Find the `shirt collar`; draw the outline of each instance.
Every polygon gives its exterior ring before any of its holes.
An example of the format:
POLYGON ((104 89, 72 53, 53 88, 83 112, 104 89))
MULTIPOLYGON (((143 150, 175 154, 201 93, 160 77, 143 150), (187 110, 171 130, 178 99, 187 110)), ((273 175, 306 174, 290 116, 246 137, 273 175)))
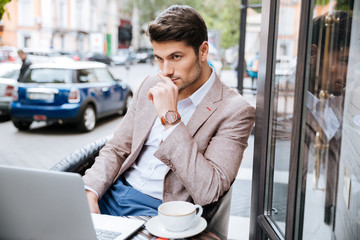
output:
POLYGON ((211 66, 212 72, 208 80, 196 91, 189 97, 187 98, 190 99, 194 106, 197 107, 197 106, 201 101, 206 94, 207 94, 211 87, 215 79, 215 72, 213 68, 211 66))

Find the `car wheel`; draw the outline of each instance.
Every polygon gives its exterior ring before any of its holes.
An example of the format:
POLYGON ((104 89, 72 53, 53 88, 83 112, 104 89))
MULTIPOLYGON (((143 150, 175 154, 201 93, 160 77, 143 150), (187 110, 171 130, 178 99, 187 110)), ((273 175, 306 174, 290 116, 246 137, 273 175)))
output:
POLYGON ((127 93, 125 100, 125 102, 124 106, 119 112, 120 115, 125 115, 127 111, 130 106, 133 96, 131 92, 127 93))
POLYGON ((80 120, 78 124, 78 128, 82 131, 87 132, 91 131, 95 128, 96 120, 96 114, 93 106, 89 105, 87 105, 85 109, 82 113, 80 120))
POLYGON ((33 123, 30 121, 13 121, 14 126, 19 130, 22 131, 27 130, 31 127, 29 126, 33 123))

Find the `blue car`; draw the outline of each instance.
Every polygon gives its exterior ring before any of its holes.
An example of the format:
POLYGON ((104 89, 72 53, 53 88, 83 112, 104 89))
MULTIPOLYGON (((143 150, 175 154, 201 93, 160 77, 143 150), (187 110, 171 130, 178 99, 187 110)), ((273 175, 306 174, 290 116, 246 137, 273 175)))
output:
POLYGON ((33 64, 25 76, 19 80, 17 87, 17 93, 11 106, 11 116, 14 126, 20 130, 27 130, 33 121, 44 121, 50 123, 76 123, 79 129, 82 131, 88 132, 94 129, 97 119, 116 113, 125 114, 132 98, 133 94, 129 86, 120 80, 114 78, 109 71, 104 63, 92 62, 74 62, 33 64))

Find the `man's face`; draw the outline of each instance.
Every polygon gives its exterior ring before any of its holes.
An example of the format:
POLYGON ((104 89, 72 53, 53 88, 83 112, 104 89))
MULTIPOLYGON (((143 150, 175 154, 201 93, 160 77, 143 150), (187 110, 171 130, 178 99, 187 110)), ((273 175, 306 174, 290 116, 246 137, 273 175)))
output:
POLYGON ((340 95, 342 94, 345 87, 347 75, 348 62, 349 54, 349 49, 348 47, 344 47, 339 50, 335 51, 332 52, 333 56, 332 57, 332 61, 330 67, 330 73, 329 80, 330 80, 328 88, 329 93, 331 93, 335 95, 340 95))
POLYGON ((23 52, 21 53, 19 53, 19 58, 20 56, 21 60, 25 60, 26 56, 27 55, 23 52))
MULTIPOLYGON (((178 87, 179 91, 179 96, 181 99, 185 98, 189 96, 197 90, 206 80, 202 73, 203 73, 202 64, 205 58, 203 56, 199 58, 195 53, 193 48, 189 46, 183 41, 171 41, 159 42, 153 41, 152 45, 154 52, 155 59, 157 62, 161 72, 165 76, 171 78, 174 84, 178 87)), ((199 48, 202 49, 204 44, 208 46, 206 42, 199 48)), ((199 54, 201 54, 201 50, 200 49, 199 54)))

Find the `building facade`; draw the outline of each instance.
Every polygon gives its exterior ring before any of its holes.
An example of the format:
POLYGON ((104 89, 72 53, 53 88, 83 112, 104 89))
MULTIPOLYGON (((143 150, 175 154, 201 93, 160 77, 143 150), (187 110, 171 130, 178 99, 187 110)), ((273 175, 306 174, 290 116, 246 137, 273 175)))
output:
POLYGON ((13 0, 5 6, 9 14, 4 14, 3 21, 3 30, 1 37, 0 44, 7 46, 15 46, 19 48, 53 49, 62 51, 91 52, 100 52, 111 53, 116 52, 118 39, 119 13, 118 15, 119 6, 117 0, 13 0))

